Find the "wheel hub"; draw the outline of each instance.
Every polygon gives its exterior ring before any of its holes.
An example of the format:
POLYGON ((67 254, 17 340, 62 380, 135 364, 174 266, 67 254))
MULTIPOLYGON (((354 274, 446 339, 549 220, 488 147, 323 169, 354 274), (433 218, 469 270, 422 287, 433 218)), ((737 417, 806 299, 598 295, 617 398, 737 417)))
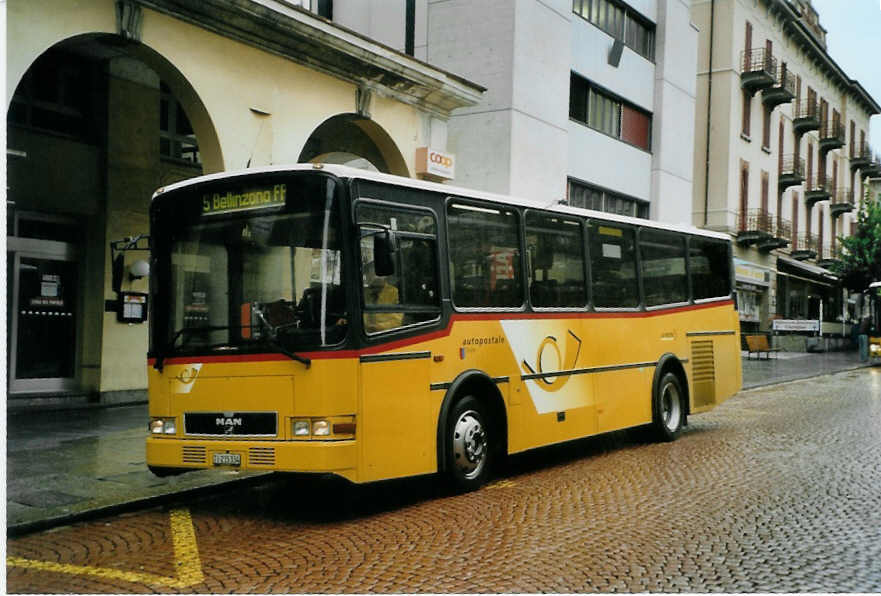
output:
POLYGON ((473 409, 463 413, 456 422, 453 434, 453 451, 455 464, 466 478, 473 478, 480 473, 486 460, 487 450, 487 435, 477 414, 473 409))

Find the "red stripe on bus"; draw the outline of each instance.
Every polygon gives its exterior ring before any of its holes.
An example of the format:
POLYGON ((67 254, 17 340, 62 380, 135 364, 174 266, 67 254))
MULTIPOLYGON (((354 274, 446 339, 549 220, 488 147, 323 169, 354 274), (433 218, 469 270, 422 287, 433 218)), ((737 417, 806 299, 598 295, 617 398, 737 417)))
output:
MULTIPOLYGON (((733 300, 714 302, 647 311, 563 312, 543 312, 515 313, 505 312, 483 313, 456 313, 452 315, 448 324, 445 328, 428 333, 358 350, 323 351, 311 352, 298 352, 299 355, 318 360, 329 359, 357 358, 361 356, 387 352, 424 342, 445 337, 451 333, 454 323, 458 322, 524 319, 579 319, 602 318, 643 318, 702 309, 734 305, 733 300)), ((290 360, 286 355, 275 353, 262 353, 258 354, 204 356, 191 356, 171 357, 164 360, 166 364, 212 363, 255 362, 282 361, 290 360)), ((155 362, 156 358, 149 358, 147 362, 151 367, 155 362)))

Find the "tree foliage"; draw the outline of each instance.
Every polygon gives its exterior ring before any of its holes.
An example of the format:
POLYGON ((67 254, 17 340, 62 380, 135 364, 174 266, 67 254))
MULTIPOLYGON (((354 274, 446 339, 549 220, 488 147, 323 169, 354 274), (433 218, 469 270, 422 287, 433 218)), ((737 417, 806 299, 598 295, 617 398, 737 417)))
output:
POLYGON ((870 196, 869 184, 866 184, 864 197, 859 211, 855 229, 853 235, 841 239, 842 252, 840 261, 833 269, 841 276, 843 285, 850 290, 856 292, 861 292, 866 290, 872 281, 881 281, 881 201, 870 196))

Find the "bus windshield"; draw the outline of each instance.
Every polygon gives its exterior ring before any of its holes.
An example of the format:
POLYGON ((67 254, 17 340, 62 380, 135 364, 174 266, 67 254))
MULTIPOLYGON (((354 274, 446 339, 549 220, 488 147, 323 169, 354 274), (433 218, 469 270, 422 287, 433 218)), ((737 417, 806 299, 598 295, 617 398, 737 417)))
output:
POLYGON ((189 218, 173 217, 164 252, 167 286, 156 289, 155 297, 166 302, 167 324, 163 325, 164 337, 157 337, 167 353, 250 348, 285 353, 296 359, 295 351, 337 344, 345 337, 348 319, 341 279, 341 249, 338 231, 338 210, 330 182, 331 189, 325 192, 324 185, 305 184, 319 192, 296 191, 291 183, 269 185, 265 191, 234 188, 228 192, 197 193, 182 200, 198 201, 200 211, 189 218), (266 206, 253 207, 263 193, 266 206))

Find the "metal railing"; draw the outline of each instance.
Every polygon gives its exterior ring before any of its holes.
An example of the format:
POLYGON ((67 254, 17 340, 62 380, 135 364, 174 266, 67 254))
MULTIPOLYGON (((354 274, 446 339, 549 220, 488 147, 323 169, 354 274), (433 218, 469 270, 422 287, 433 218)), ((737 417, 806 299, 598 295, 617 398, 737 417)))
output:
POLYGON ((785 175, 804 176, 805 168, 805 162, 804 158, 798 157, 794 154, 784 154, 780 162, 780 168, 779 175, 785 175))
POLYGON ((741 51, 741 56, 742 74, 749 73, 757 73, 764 72, 776 80, 777 76, 777 61, 769 51, 764 47, 741 51))
POLYGON ((818 260, 836 260, 840 259, 840 250, 838 246, 824 245, 818 252, 818 260))
POLYGON ((791 248, 792 252, 806 252, 804 251, 816 252, 817 248, 817 239, 812 233, 802 233, 797 235, 791 248))
POLYGON ((843 145, 845 141, 845 128, 840 121, 828 120, 822 123, 819 132, 819 137, 821 140, 828 139, 836 139, 843 145))
POLYGON ((782 239, 789 240, 792 233, 791 222, 781 217, 777 216, 773 218, 775 223, 774 228, 774 237, 782 239))
POLYGON ((812 101, 803 98, 801 101, 793 105, 793 119, 811 118, 815 118, 819 116, 819 109, 817 100, 812 101))
POLYGON ((833 192, 832 183, 827 179, 823 178, 818 174, 805 181, 804 186, 806 192, 820 192, 824 191, 831 195, 833 192))
POLYGON ((853 204, 853 190, 845 187, 839 187, 832 192, 831 200, 831 204, 853 204))
POLYGON ((778 76, 774 86, 783 89, 793 96, 796 94, 796 75, 792 72, 783 68, 779 68, 779 76, 778 76))
POLYGON ((774 229, 773 221, 774 219, 773 215, 766 210, 759 208, 754 208, 738 214, 738 232, 758 232, 770 235, 774 229))

